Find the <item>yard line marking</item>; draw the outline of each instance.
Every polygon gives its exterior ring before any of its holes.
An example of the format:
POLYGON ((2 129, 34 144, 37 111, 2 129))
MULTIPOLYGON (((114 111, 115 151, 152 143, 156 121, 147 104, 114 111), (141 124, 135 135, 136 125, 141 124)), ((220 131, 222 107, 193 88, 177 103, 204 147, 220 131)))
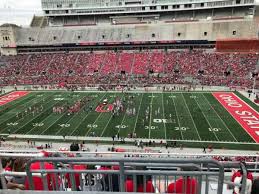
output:
MULTIPOLYGON (((84 105, 84 106, 80 108, 80 109, 76 114, 75 112, 74 115, 64 124, 68 124, 68 122, 76 116, 78 116, 78 114, 77 113, 80 113, 87 104, 84 105)), ((55 135, 59 135, 57 134, 63 129, 61 126, 60 128, 55 134, 55 135)), ((85 97, 86 96, 82 96, 82 98, 80 98, 80 100, 85 97)), ((78 100, 79 100, 79 99, 78 98, 78 100)), ((62 135, 62 134, 61 133, 61 135, 62 135)))
POLYGON ((150 104, 151 104, 150 109, 150 116, 149 129, 149 138, 150 140, 151 132, 151 125, 152 117, 152 113, 153 99, 153 94, 152 92, 152 96, 150 104))
MULTIPOLYGON (((108 126, 108 124, 109 124, 111 119, 112 119, 113 116, 112 113, 106 125, 101 134, 101 138, 103 135, 103 134, 108 126)), ((125 96, 125 93, 123 93, 122 98, 125 96)), ((117 96, 115 96, 111 99, 113 99, 117 96)), ((124 115, 125 117, 125 114, 124 115)))
MULTIPOLYGON (((121 125, 122 126, 124 121, 126 117, 126 112, 125 110, 124 116, 121 122, 120 127, 121 125)), ((119 135, 121 128, 121 127, 118 129, 117 135, 118 133, 119 135)))
MULTIPOLYGON (((59 119, 60 119, 66 114, 68 113, 66 112, 62 113, 64 114, 60 114, 58 118, 48 127, 43 131, 40 135, 44 133, 45 132, 56 123, 57 123, 59 119)), ((52 112, 51 114, 48 116, 52 116, 52 112)), ((44 121, 46 119, 45 117, 44 121)), ((55 136, 57 134, 56 132, 55 136)), ((70 95, 69 93, 68 95, 70 95)), ((67 95, 66 94, 66 96, 67 96, 67 95)), ((69 120, 70 120, 70 119, 69 118, 69 120)))
MULTIPOLYGON (((27 122, 21 126, 19 126, 19 128, 14 131, 13 134, 14 134, 25 126, 29 123, 33 121, 35 119, 41 115, 45 113, 50 106, 47 106, 46 110, 37 115, 37 117, 35 114, 35 117, 27 122)), ((47 99, 49 97, 54 96, 52 95, 50 96, 49 96, 46 98, 44 99, 47 99)), ((25 133, 25 135, 29 132, 32 130, 29 130, 29 131, 25 133)), ((48 105, 50 104, 47 103, 43 103, 48 105)), ((37 103, 41 101, 40 99, 38 102, 37 100, 37 103)), ((20 120, 19 118, 18 122, 20 120)), ((53 103, 56 104, 58 103, 53 103)))
POLYGON ((201 142, 201 138, 198 131, 194 121, 191 113, 185 99, 183 95, 183 93, 181 93, 182 97, 186 107, 187 107, 187 109, 191 118, 195 129, 200 140, 201 142))
MULTIPOLYGON (((86 116, 82 119, 82 122, 80 122, 70 134, 69 136, 73 136, 72 135, 82 123, 83 122, 84 122, 85 119, 89 116, 90 112, 91 111, 89 111, 86 116)), ((103 99, 106 94, 105 94, 101 97, 101 101, 103 99)), ((97 99, 93 101, 95 102, 90 103, 93 104, 96 102, 94 101, 98 100, 97 101, 100 99, 97 99)), ((97 98, 97 97, 96 96, 96 98, 97 98)))
POLYGON ((240 125, 244 130, 254 141, 258 143, 259 141, 258 129, 259 129, 258 123, 259 117, 259 113, 255 110, 249 106, 237 96, 234 93, 216 92, 213 95, 240 125))
MULTIPOLYGON (((30 129, 30 130, 25 133, 25 135, 29 134, 32 130, 36 128, 36 126, 30 129)), ((48 117, 52 117, 52 114, 49 115, 41 121, 39 122, 41 122, 45 121, 48 117)), ((59 103, 58 102, 54 104, 53 104, 49 107, 47 109, 51 108, 50 107, 55 105, 59 103)), ((32 120, 32 121, 37 118, 37 117, 41 115, 42 114, 39 115, 32 120)), ((43 132, 39 134, 40 136, 43 132)), ((44 131, 45 133, 46 128, 44 131)), ((44 113, 44 112, 43 111, 43 113, 44 113)))
MULTIPOLYGON (((240 97, 233 92, 230 94, 232 94, 240 100, 247 106, 253 110, 253 111, 258 112, 257 110, 256 110, 246 102, 240 97)), ((242 93, 239 92, 237 93, 242 94, 240 95, 246 98, 242 93)), ((256 105, 258 106, 257 103, 256 105)), ((254 102, 253 101, 253 103, 254 103, 254 102)))
MULTIPOLYGON (((9 103, 2 106, 0 106, 0 113, 6 109, 4 108, 6 108, 17 105, 18 104, 25 100, 27 100, 29 98, 33 97, 32 99, 36 98, 36 97, 35 93, 30 92, 30 95, 23 96, 23 98, 18 100, 15 100, 9 103)), ((4 94, 1 96, 0 94, 0 97, 5 96, 4 95, 4 94)))
MULTIPOLYGON (((92 125, 93 126, 99 118, 103 113, 102 111, 100 114, 99 112, 99 114, 92 125)), ((88 136, 89 132, 91 131, 93 127, 91 127, 90 128, 85 135, 86 136, 88 136)), ((103 96, 105 96, 109 93, 105 93, 105 95, 103 96)))
POLYGON ((25 91, 13 91, 13 92, 5 94, 6 95, 0 96, 0 106, 2 106, 14 101, 23 97, 29 94, 31 92, 25 91))
MULTIPOLYGON (((36 126, 34 127, 25 133, 25 135, 29 134, 32 130, 36 128, 36 126)), ((41 122, 45 121, 48 117, 52 116, 52 114, 49 115, 41 121, 39 122, 41 122)), ((35 119, 42 114, 45 114, 43 113, 46 111, 42 112, 41 114, 37 115, 37 117, 36 117, 30 121, 33 121, 35 119)), ((53 104, 52 103, 50 107, 48 106, 49 107, 45 110, 49 109, 51 106, 56 106, 54 105, 58 104, 58 102, 53 104)), ((40 135, 47 130, 45 129, 44 131, 39 134, 40 135)))
POLYGON ((103 135, 103 134, 108 126, 108 125, 110 122, 113 116, 112 114, 109 119, 102 132, 100 136, 101 138, 103 135))
POLYGON ((210 106, 216 114, 220 119, 225 127, 226 127, 229 132, 235 140, 237 143, 238 141, 230 130, 227 126, 226 124, 218 114, 212 106, 211 104, 204 94, 202 93, 203 96, 206 100, 210 106))
MULTIPOLYGON (((139 117, 140 107, 141 107, 144 94, 143 92, 142 95, 140 103, 138 110, 137 116, 136 119, 134 126, 133 135, 135 133, 137 122, 139 117)), ((144 127, 144 126, 143 125, 143 127, 144 127)))
MULTIPOLYGON (((199 104, 197 100, 196 99, 195 97, 194 99, 198 106, 201 110, 202 113, 205 118, 211 129, 213 128, 205 115, 202 110, 202 109, 199 104)), ((213 131, 212 131, 217 140, 220 141, 217 136, 215 132, 213 131)))
MULTIPOLYGON (((14 116, 10 118, 11 117, 7 117, 7 119, 5 119, 6 117, 6 114, 11 114, 9 113, 14 114, 12 113, 13 109, 10 109, 9 111, 0 116, 1 119, 2 115, 3 117, 1 120, 0 118, 0 123, 3 123, 9 120, 10 119, 15 117, 17 116, 14 116)), ((35 98, 37 99, 35 95, 33 98, 21 106, 23 106, 23 107, 22 107, 24 111, 24 105, 30 104, 33 100, 34 102, 35 98)), ((17 104, 14 104, 10 106, 14 106, 17 104)), ((24 112, 22 111, 19 111, 21 112, 17 112, 19 113, 24 112)), ((27 95, 26 98, 27 100, 27 95)), ((25 100, 24 98, 23 100, 25 100)), ((19 105, 18 107, 20 107, 19 105)))
MULTIPOLYGON (((179 128, 181 128, 181 125, 178 115, 175 103, 174 98, 171 98, 171 99, 173 102, 176 115, 178 122, 179 128)), ((180 131, 182 139, 184 139, 181 129, 180 131)), ((172 93, 171 92, 171 94, 172 94, 172 93)))
MULTIPOLYGON (((165 118, 164 106, 164 102, 163 97, 164 99, 164 93, 162 93, 162 102, 163 114, 163 118, 165 118)), ((165 122, 163 122, 165 131, 165 139, 167 139, 167 131, 165 122)))
MULTIPOLYGON (((78 113, 81 113, 85 106, 89 104, 86 103, 85 105, 81 107, 79 111, 72 116, 66 123, 67 125, 68 123, 68 122, 76 116, 78 116, 78 113)), ((55 135, 56 135, 62 130, 62 126, 56 133, 55 135)), ((84 97, 83 95, 81 99, 80 97, 80 100, 83 98, 89 95, 84 95, 84 97)), ((88 112, 87 116, 89 114, 88 112)), ((74 129, 74 131, 75 131, 75 130, 74 129)), ((62 134, 61 133, 61 135, 62 135, 62 134)))
MULTIPOLYGON (((19 128, 12 132, 13 134, 19 130, 30 122, 34 120, 36 118, 33 118, 33 119, 28 122, 27 122, 23 125, 20 127, 19 125, 19 128)), ((15 121, 16 122, 22 120, 26 119, 25 118, 21 118, 15 121)), ((38 103, 42 100, 37 100, 37 99, 36 97, 36 101, 38 103)), ((51 96, 45 96, 47 97, 43 99, 46 99, 51 96)), ((8 128, 6 127, 4 128, 2 129, 5 130, 8 128)), ((35 98, 32 99, 34 102, 35 98)), ((18 113, 24 112, 25 111, 22 111, 18 113)), ((8 119, 4 121, 5 123, 8 119)), ((28 102, 29 103, 31 100, 28 102)), ((37 115, 38 116, 41 114, 37 115)), ((13 118, 16 116, 12 117, 13 118)), ((26 102, 25 104, 27 104, 26 102)))

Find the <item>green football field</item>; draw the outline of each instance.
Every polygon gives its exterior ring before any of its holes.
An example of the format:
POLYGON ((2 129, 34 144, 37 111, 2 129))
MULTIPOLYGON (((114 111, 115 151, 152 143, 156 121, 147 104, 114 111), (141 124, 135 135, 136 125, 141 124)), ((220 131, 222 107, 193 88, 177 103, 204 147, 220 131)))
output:
MULTIPOLYGON (((129 133, 136 134, 138 138, 151 139, 161 139, 174 140, 188 142, 217 142, 222 143, 227 142, 228 144, 241 142, 239 144, 256 143, 248 134, 217 100, 210 92, 189 92, 141 93, 91 92, 62 92, 58 91, 42 92, 31 92, 26 96, 0 107, 0 134, 48 135, 59 136, 86 136, 111 137, 118 134, 122 137, 127 137, 129 133), (53 113, 53 107, 71 107, 80 99, 85 102, 76 113, 69 114, 67 110, 61 113, 53 113), (120 111, 113 113, 107 107, 111 104, 119 100, 123 107, 120 111), (101 104, 103 111, 99 112, 95 109, 101 104), (30 111, 29 107, 38 109, 34 112, 30 111), (106 98, 108 105, 102 105, 106 98)), ((246 101, 258 111, 258 107, 252 104, 246 99, 238 93, 236 94, 246 101)))

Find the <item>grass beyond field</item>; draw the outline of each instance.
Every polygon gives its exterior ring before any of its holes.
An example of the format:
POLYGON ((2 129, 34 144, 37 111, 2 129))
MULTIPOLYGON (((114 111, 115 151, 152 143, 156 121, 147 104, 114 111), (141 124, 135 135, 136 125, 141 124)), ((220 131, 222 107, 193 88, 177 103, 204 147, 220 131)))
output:
POLYGON ((198 141, 225 142, 237 142, 254 143, 254 141, 247 133, 210 92, 202 92, 142 93, 126 93, 78 92, 32 92, 20 99, 11 102, 0 107, 0 134, 46 135, 69 136, 94 136, 110 137, 119 133, 120 137, 127 137, 129 133, 136 133, 138 138, 153 139, 182 140, 187 140, 190 142, 198 141), (113 104, 116 98, 122 99, 123 105, 123 111, 113 116, 112 112, 105 112, 107 109, 107 105, 102 108, 104 112, 96 112, 96 107, 103 104, 103 100, 107 98, 109 104, 113 104), (60 114, 53 113, 53 107, 61 106, 70 107, 74 105, 78 100, 87 97, 89 100, 80 109, 77 113, 70 114, 66 111, 60 114), (29 107, 35 107, 43 110, 38 110, 33 113, 29 111, 29 107), (130 111, 135 112, 135 114, 129 114, 130 111))

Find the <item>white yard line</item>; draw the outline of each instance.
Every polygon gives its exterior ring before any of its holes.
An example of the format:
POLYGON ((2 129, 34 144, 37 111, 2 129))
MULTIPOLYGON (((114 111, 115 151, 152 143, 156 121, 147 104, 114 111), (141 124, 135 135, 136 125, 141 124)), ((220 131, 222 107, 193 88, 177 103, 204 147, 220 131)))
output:
POLYGON ((151 101, 150 105, 151 103, 150 110, 150 115, 149 128, 149 138, 150 140, 151 133, 151 129, 152 115, 152 107, 153 103, 152 105, 153 101, 153 97, 154 99, 153 94, 152 92, 152 97, 151 101))
MULTIPOLYGON (((259 114, 258 111, 257 111, 246 102, 238 96, 233 92, 231 93, 234 95, 239 99, 250 108, 255 111, 255 112, 259 114)), ((239 93, 242 95, 240 92, 239 93)), ((246 98, 245 95, 244 97, 246 98)))
MULTIPOLYGON (((48 127, 40 134, 42 134, 46 131, 51 127, 60 119, 66 114, 68 113, 66 112, 64 112, 64 113, 60 115, 60 116, 57 120, 53 121, 55 122, 53 123, 48 127)), ((66 123, 67 125, 67 122, 71 120, 75 115, 73 115, 66 123)), ((62 129, 62 127, 59 131, 58 129, 58 132, 62 129)), ((57 135, 57 132, 54 134, 57 135)), ((44 121, 46 119, 45 117, 44 121)), ((79 99, 81 99, 80 97, 79 99)), ((67 95, 66 94, 66 96, 67 96, 67 95)), ((83 97, 83 96, 82 95, 82 97, 83 97)), ((62 124, 63 124, 63 123, 62 122, 62 124)))
MULTIPOLYGON (((181 134, 181 138, 184 139, 181 129, 181 125, 178 115, 175 103, 173 96, 172 98, 171 98, 173 102, 176 115, 179 127, 180 132, 181 134)), ((171 97, 173 94, 174 93, 171 93, 171 97)))
MULTIPOLYGON (((200 108, 203 115, 209 125, 211 129, 213 128, 207 118, 204 114, 199 104, 195 98, 194 99, 198 106, 200 108)), ((220 141, 215 132, 212 130, 213 133, 217 140, 220 141)))
MULTIPOLYGON (((97 121, 99 118, 103 113, 102 111, 95 120, 93 124, 91 125, 94 126, 97 121)), ((88 131, 85 135, 85 136, 89 136, 88 135, 93 128, 93 127, 90 127, 90 129, 88 131)), ((105 93, 105 96, 108 94, 110 93, 105 93)))
POLYGON ((187 109, 192 120, 193 124, 198 136, 200 141, 201 141, 201 138, 198 131, 192 116, 188 106, 183 95, 183 93, 181 93, 183 99, 186 107, 187 107, 187 109))
MULTIPOLYGON (((101 134, 101 138, 102 137, 105 131, 108 126, 108 125, 110 122, 113 116, 112 113, 108 121, 101 134)), ((122 98, 126 95, 125 94, 124 92, 121 98, 122 98)), ((125 118, 125 115, 124 116, 125 118)))
MULTIPOLYGON (((81 124, 88 116, 90 114, 90 110, 86 115, 87 116, 83 116, 85 117, 81 120, 83 121, 79 123, 75 128, 69 135, 69 136, 73 136, 71 135, 76 131, 74 130, 78 130, 77 129, 81 124)), ((106 94, 105 94, 101 97, 101 101, 103 99, 106 94)))
POLYGON ((206 100, 210 106, 213 111, 215 112, 218 117, 219 119, 220 117, 220 119, 225 127, 226 127, 229 132, 235 140, 237 143, 238 141, 230 130, 227 126, 226 124, 214 109, 207 98, 203 95, 205 94, 202 94, 203 96, 206 100))
MULTIPOLYGON (((47 132, 47 128, 48 130, 50 126, 51 126, 58 120, 53 121, 54 123, 52 124, 39 134, 42 135, 46 130, 47 132)), ((53 117, 53 116, 51 113, 50 115, 45 118, 45 119, 40 122, 42 122, 48 119, 49 118, 53 117)), ((62 114, 58 116, 60 117, 57 119, 59 119, 65 114, 62 114)), ((34 126, 33 130, 35 128, 34 126)))
MULTIPOLYGON (((165 118, 164 105, 164 100, 163 99, 164 95, 163 94, 165 93, 162 93, 162 101, 163 115, 164 120, 165 118)), ((167 139, 167 131, 165 122, 163 122, 164 126, 165 134, 165 139, 167 139)))
MULTIPOLYGON (((35 119, 42 114, 44 114, 47 109, 52 106, 51 104, 51 106, 47 106, 46 110, 44 111, 39 114, 36 115, 38 116, 34 115, 37 117, 32 117, 34 118, 30 120, 21 126, 12 133, 14 133, 21 129, 22 128, 26 125, 31 122, 35 119)), ((25 135, 29 133, 32 129, 30 130, 29 131, 25 133, 25 135)), ((37 100, 37 103, 41 101, 40 99, 38 102, 37 100)), ((45 99, 47 99, 46 97, 45 99)), ((54 104, 56 104, 55 102, 54 104)), ((49 105, 48 103, 47 105, 49 105)))
POLYGON ((122 126, 124 121, 126 117, 126 113, 125 111, 124 116, 121 122, 120 127, 117 133, 118 135, 120 133, 121 127, 122 126))
MULTIPOLYGON (((74 113, 74 115, 65 123, 64 124, 69 124, 69 121, 74 118, 75 116, 78 116, 78 113, 80 113, 82 110, 87 104, 84 105, 83 107, 80 108, 79 112, 76 113, 74 113)), ((60 127, 60 129, 55 133, 55 135, 58 135, 58 133, 64 128, 60 127)), ((82 96, 82 98, 79 99, 81 99, 84 98, 85 96, 82 96)), ((63 124, 63 123, 62 124, 63 124)))
POLYGON ((102 132, 100 136, 101 137, 102 137, 104 133, 110 122, 113 116, 111 115, 109 119, 102 132))
MULTIPOLYGON (((1 119, 0 120, 1 123, 5 122, 10 119, 10 117, 6 117, 6 114, 11 114, 9 113, 14 114, 18 112, 13 112, 12 113, 13 109, 10 109, 9 111, 0 116, 1 118, 2 116, 4 117, 1 119), (3 118, 4 120, 2 120, 3 118)), ((34 98, 33 98, 24 104, 20 106, 23 106, 23 110, 25 107, 25 105, 29 104, 36 99, 38 98, 36 97, 34 98)), ((12 104, 14 105, 10 105, 12 106, 16 106, 16 104, 12 104)), ((24 111, 20 111, 19 113, 23 112, 24 111)), ((20 120, 22 119, 17 119, 20 120)), ((4 130, 3 128, 2 130, 4 130)))
MULTIPOLYGON (((133 135, 135 132, 137 123, 139 116, 140 109, 141 107, 144 94, 143 92, 142 95, 140 103, 138 110, 137 116, 136 119, 134 126, 133 135)), ((145 127, 144 125, 143 128, 145 127)))
MULTIPOLYGON (((55 120, 53 124, 52 124, 39 134, 42 135, 48 128, 49 130, 49 127, 53 125, 57 120, 55 120)), ((48 119, 49 118, 53 117, 53 116, 51 113, 50 115, 46 117, 46 118, 41 121, 42 122, 48 119)), ((64 113, 58 116, 60 117, 57 119, 59 119, 66 113, 64 113)), ((35 127, 32 129, 33 130, 35 127)), ((67 95, 66 94, 66 96, 67 96, 67 95)), ((26 134, 27 134, 27 133, 26 132, 26 134)))

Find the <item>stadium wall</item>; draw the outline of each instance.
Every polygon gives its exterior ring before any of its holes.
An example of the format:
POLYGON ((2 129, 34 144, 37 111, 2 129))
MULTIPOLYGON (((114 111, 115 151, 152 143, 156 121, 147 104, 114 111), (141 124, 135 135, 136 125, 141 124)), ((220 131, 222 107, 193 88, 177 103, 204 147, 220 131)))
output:
POLYGON ((4 36, 4 33, 0 33, 0 45, 2 46, 1 53, 7 55, 12 54, 16 54, 16 44, 18 50, 25 47, 31 49, 35 48, 54 47, 58 47, 66 51, 65 45, 69 45, 75 48, 84 45, 83 49, 89 46, 97 45, 102 47, 106 45, 121 45, 119 44, 131 45, 148 42, 156 44, 163 42, 177 43, 185 41, 204 41, 213 42, 219 39, 255 39, 258 35, 258 30, 256 20, 247 19, 249 20, 242 19, 233 21, 228 20, 220 21, 215 21, 183 22, 162 23, 156 24, 114 25, 100 26, 102 25, 90 26, 56 27, 42 27, 44 28, 36 27, 30 28, 8 27, 8 31, 5 27, 0 27, 0 31, 3 32, 9 32, 11 39, 10 41, 1 42, 4 36))
POLYGON ((148 41, 171 40, 205 40, 214 41, 220 38, 257 38, 257 30, 254 20, 240 20, 238 21, 214 21, 192 22, 178 22, 172 23, 150 24, 123 25, 109 26, 90 26, 60 27, 32 28, 21 28, 17 29, 17 45, 29 45, 69 43, 87 42, 101 42, 114 41, 118 42, 125 41, 148 41))
POLYGON ((0 26, 0 54, 3 55, 15 55, 17 54, 16 43, 16 26, 12 25, 2 25, 4 26, 0 26))
POLYGON ((259 51, 259 39, 226 39, 224 40, 217 40, 216 43, 216 47, 217 51, 222 52, 255 52, 259 51))

